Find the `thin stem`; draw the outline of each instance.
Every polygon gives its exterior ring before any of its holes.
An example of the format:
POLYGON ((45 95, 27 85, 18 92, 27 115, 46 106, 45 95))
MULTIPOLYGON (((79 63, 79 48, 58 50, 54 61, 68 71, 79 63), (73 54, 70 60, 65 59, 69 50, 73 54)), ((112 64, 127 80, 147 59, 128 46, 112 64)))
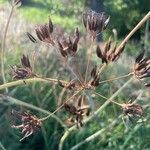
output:
POLYGON ((2 144, 0 141, 0 147, 2 150, 6 150, 2 144))
POLYGON ((88 57, 86 69, 85 78, 85 85, 86 83, 87 77, 89 69, 90 60, 91 56, 90 54, 92 54, 93 47, 94 41, 93 37, 92 39, 92 42, 90 47, 90 51, 88 57))
MULTIPOLYGON (((4 54, 5 48, 6 38, 8 30, 8 29, 12 15, 13 15, 14 8, 12 5, 11 9, 10 14, 7 21, 6 26, 4 30, 4 35, 2 43, 1 52, 1 72, 3 83, 6 83, 6 81, 4 69, 4 64, 5 52, 4 54)), ((8 92, 8 90, 6 86, 5 90, 7 94, 8 92)))
POLYGON ((80 79, 74 71, 70 66, 69 64, 68 66, 69 68, 76 78, 77 78, 81 85, 83 85, 82 81, 80 79))
MULTIPOLYGON (((134 78, 130 78, 126 83, 113 94, 101 107, 94 112, 91 116, 84 120, 84 123, 86 123, 92 120, 95 116, 96 115, 97 115, 104 110, 107 105, 112 101, 109 101, 113 99, 121 92, 122 92, 123 89, 126 88, 133 79, 134 78)), ((62 150, 63 149, 63 145, 66 139, 69 135, 71 132, 72 131, 76 129, 76 126, 75 125, 73 126, 66 131, 62 137, 59 144, 59 150, 62 150)))
MULTIPOLYGON (((106 100, 108 100, 108 98, 96 92, 94 92, 95 94, 105 99, 106 100)), ((113 100, 110 100, 111 102, 118 105, 122 107, 122 104, 119 103, 113 100)))
POLYGON ((100 81, 99 84, 100 84, 113 81, 116 80, 117 80, 128 77, 134 74, 133 73, 132 71, 130 74, 129 72, 129 74, 118 77, 107 79, 109 80, 100 81))
POLYGON ((49 118, 58 111, 69 101, 80 92, 82 92, 80 91, 82 90, 78 91, 68 99, 64 102, 66 103, 64 103, 55 110, 54 112, 43 118, 39 119, 40 121, 44 121, 48 119, 49 118))
POLYGON ((106 63, 103 63, 101 67, 99 68, 98 73, 98 77, 100 75, 107 65, 106 63))
POLYGON ((150 19, 150 10, 143 18, 133 29, 125 38, 117 48, 116 51, 117 54, 123 46, 124 48, 124 46, 134 33, 143 25, 146 21, 150 19))
POLYGON ((108 130, 116 125, 118 121, 118 118, 120 118, 120 116, 116 119, 114 119, 112 123, 111 123, 106 127, 101 129, 88 137, 84 140, 80 142, 71 148, 71 150, 75 150, 79 148, 81 146, 86 143, 88 143, 93 140, 99 136, 104 132, 108 130))
MULTIPOLYGON (((21 85, 26 83, 39 82, 49 82, 58 83, 58 80, 59 79, 45 78, 40 77, 42 78, 36 77, 34 78, 26 79, 14 81, 0 85, 0 90, 7 88, 13 87, 14 86, 21 85)), ((61 82, 65 84, 69 83, 68 82, 61 80, 59 80, 61 82)))

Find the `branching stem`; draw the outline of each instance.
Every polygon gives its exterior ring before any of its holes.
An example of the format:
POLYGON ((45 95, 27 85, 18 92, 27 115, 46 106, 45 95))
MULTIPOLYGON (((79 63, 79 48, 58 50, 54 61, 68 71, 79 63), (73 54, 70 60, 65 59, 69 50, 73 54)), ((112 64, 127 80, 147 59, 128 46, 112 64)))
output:
MULTIPOLYGON (((7 21, 6 26, 4 30, 4 35, 2 40, 1 55, 1 72, 3 83, 6 83, 5 72, 4 73, 5 68, 4 70, 4 66, 5 52, 4 54, 5 50, 6 37, 7 35, 8 29, 12 15, 13 15, 14 8, 12 5, 11 10, 7 21)), ((8 90, 6 86, 5 89, 6 93, 8 93, 8 90)))
POLYGON ((64 103, 55 110, 54 112, 47 116, 38 120, 43 121, 44 121, 48 119, 49 118, 58 111, 68 102, 73 98, 80 92, 83 90, 79 90, 81 91, 78 91, 68 99, 64 102, 66 103, 64 103))
POLYGON ((107 79, 109 80, 100 81, 99 84, 100 84, 113 81, 116 80, 122 79, 130 76, 133 75, 133 72, 129 73, 129 74, 118 77, 107 79))

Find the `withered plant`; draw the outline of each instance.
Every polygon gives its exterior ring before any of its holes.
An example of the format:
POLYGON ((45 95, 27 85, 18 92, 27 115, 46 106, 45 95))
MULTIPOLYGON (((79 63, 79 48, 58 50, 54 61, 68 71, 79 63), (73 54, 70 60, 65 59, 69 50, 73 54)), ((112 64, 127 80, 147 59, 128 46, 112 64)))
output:
MULTIPOLYGON (((55 49, 56 56, 59 57, 62 64, 65 62, 66 68, 70 71, 67 75, 68 80, 64 80, 61 76, 58 78, 52 78, 41 75, 36 72, 36 69, 33 69, 35 64, 35 59, 31 58, 29 53, 28 55, 22 54, 21 59, 20 57, 21 64, 11 64, 12 78, 13 81, 6 83, 5 77, 4 62, 3 58, 4 54, 5 42, 6 34, 3 40, 3 45, 1 55, 1 71, 3 78, 4 84, 0 85, 0 90, 5 89, 7 94, 3 94, 1 95, 4 99, 8 99, 10 97, 8 88, 19 85, 24 84, 32 83, 37 81, 55 84, 59 87, 63 89, 65 93, 64 100, 60 102, 59 106, 53 112, 42 118, 30 114, 26 112, 19 112, 13 111, 13 115, 17 118, 20 118, 21 125, 14 125, 11 127, 15 128, 20 129, 23 136, 20 141, 28 137, 38 131, 44 122, 52 117, 54 117, 56 112, 60 111, 61 109, 67 113, 69 117, 67 120, 63 120, 63 122, 69 122, 69 126, 73 126, 71 128, 67 129, 65 133, 60 142, 59 148, 62 149, 63 144, 65 139, 69 133, 77 127, 79 130, 90 120, 95 116, 109 104, 115 104, 122 109, 122 114, 130 119, 136 117, 140 118, 144 116, 144 111, 143 107, 135 102, 127 102, 130 97, 128 94, 126 98, 123 103, 119 103, 115 98, 118 94, 122 92, 125 87, 134 80, 141 81, 135 84, 143 84, 146 88, 150 88, 150 81, 148 81, 150 76, 150 58, 144 56, 146 50, 138 50, 142 51, 135 59, 135 63, 131 68, 131 72, 125 75, 103 80, 102 75, 110 64, 115 64, 117 60, 121 57, 130 38, 146 21, 150 19, 150 11, 145 16, 125 38, 120 44, 116 44, 116 41, 113 42, 113 39, 109 38, 105 43, 103 47, 96 42, 96 37, 109 27, 109 20, 112 18, 104 12, 98 13, 91 10, 83 12, 83 24, 86 30, 87 36, 91 41, 91 45, 86 51, 86 56, 82 57, 79 56, 79 51, 81 51, 81 47, 87 43, 80 42, 82 35, 79 27, 75 27, 74 34, 70 34, 67 38, 65 35, 57 35, 57 31, 53 22, 50 17, 48 23, 36 26, 32 33, 27 33, 28 37, 33 44, 45 44, 55 49), (110 98, 96 91, 101 88, 102 84, 120 80, 126 78, 130 78, 124 85, 115 92, 110 98), (94 95, 98 99, 103 99, 107 101, 104 104, 97 108, 93 108, 91 103, 95 103, 91 96, 94 95), (96 61, 98 61, 100 65, 94 64, 93 58, 97 57, 96 61)), ((12 0, 11 3, 12 8, 18 6, 21 0, 12 0)), ((7 27, 9 24, 8 20, 7 27)), ((7 28, 5 33, 7 33, 7 28)), ((51 88, 51 85, 48 87, 51 88)))

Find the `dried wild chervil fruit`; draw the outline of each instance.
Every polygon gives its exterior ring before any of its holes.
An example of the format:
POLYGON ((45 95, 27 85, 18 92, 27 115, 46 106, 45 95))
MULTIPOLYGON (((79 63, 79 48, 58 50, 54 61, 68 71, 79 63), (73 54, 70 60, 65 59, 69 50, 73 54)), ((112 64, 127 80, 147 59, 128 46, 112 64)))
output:
POLYGON ((38 131, 38 129, 42 128, 41 127, 41 123, 42 124, 40 120, 34 115, 32 115, 28 113, 24 112, 26 113, 23 113, 17 112, 13 110, 12 112, 12 116, 13 115, 23 123, 20 125, 13 125, 12 128, 20 129, 22 134, 23 134, 23 138, 20 139, 20 141, 21 141, 26 138, 33 134, 34 133, 38 131))
POLYGON ((50 16, 49 19, 49 23, 47 24, 42 25, 38 26, 35 30, 36 32, 36 34, 39 40, 45 42, 45 43, 49 43, 53 45, 54 45, 53 34, 52 36, 53 30, 53 26, 50 16))
POLYGON ((74 56, 76 54, 79 40, 79 32, 77 27, 76 29, 73 37, 68 36, 70 37, 67 39, 63 37, 62 37, 57 40, 58 46, 58 48, 60 52, 63 57, 72 56, 74 56))
POLYGON ((126 104, 122 104, 123 111, 125 115, 129 115, 130 117, 134 116, 132 117, 141 117, 142 116, 144 112, 142 106, 138 105, 139 104, 128 103, 126 104))
POLYGON ((115 61, 119 58, 125 47, 125 45, 118 50, 117 51, 117 47, 116 43, 112 48, 112 46, 111 42, 112 44, 111 39, 110 37, 109 39, 105 44, 104 48, 102 48, 98 45, 96 49, 96 53, 98 57, 102 59, 102 63, 107 63, 111 61, 111 62, 115 61))
POLYGON ((110 18, 110 17, 107 16, 104 12, 98 13, 94 12, 96 11, 89 10, 84 13, 83 14, 83 22, 86 29, 89 33, 95 40, 95 37, 99 34, 104 30, 105 30, 109 22, 110 18))
POLYGON ((83 102, 82 96, 77 99, 78 103, 77 101, 77 106, 72 105, 74 104, 69 104, 65 103, 64 106, 65 110, 71 114, 72 115, 73 115, 71 118, 72 122, 77 124, 77 126, 78 128, 83 126, 83 118, 84 116, 88 116, 90 112, 90 110, 89 106, 86 105, 86 106, 83 105, 82 102, 83 104, 82 100, 83 102))
POLYGON ((11 66, 12 69, 13 79, 24 79, 35 75, 34 74, 32 71, 32 68, 30 64, 30 62, 28 56, 23 55, 21 59, 21 66, 15 65, 16 66, 11 66))
MULTIPOLYGON (((148 58, 144 58, 145 51, 143 50, 137 57, 135 61, 134 67, 133 72, 134 70, 134 75, 140 80, 145 79, 149 77, 150 77, 150 59, 148 58)), ((147 87, 149 87, 150 82, 146 83, 148 82, 144 82, 144 85, 147 87)))

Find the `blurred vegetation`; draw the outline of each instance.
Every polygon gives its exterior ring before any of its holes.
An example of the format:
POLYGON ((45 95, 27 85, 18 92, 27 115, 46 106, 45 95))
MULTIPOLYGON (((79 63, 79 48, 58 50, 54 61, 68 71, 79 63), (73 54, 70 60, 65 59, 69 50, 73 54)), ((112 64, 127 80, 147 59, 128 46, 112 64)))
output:
MULTIPOLYGON (((68 150, 75 145, 97 131, 109 125, 114 119, 118 118, 117 124, 112 128, 110 128, 102 133, 99 137, 92 141, 81 146, 78 150, 150 150, 150 123, 148 115, 150 111, 146 108, 145 115, 147 120, 143 123, 135 124, 129 124, 128 131, 122 121, 122 119, 117 117, 123 112, 116 106, 112 105, 108 105, 105 110, 91 121, 85 125, 84 129, 73 131, 67 138, 64 144, 64 150, 68 150)), ((19 141, 21 135, 15 130, 10 127, 12 123, 12 118, 10 114, 12 108, 23 111, 29 108, 25 107, 14 101, 0 101, 0 143, 8 150, 57 150, 61 138, 64 132, 64 128, 54 119, 52 118, 45 122, 40 132, 26 139, 22 142, 19 141)), ((47 22, 49 14, 50 15, 54 23, 59 26, 70 32, 76 27, 78 26, 82 27, 82 13, 85 8, 89 6, 86 0, 24 0, 22 6, 18 8, 17 13, 21 14, 24 21, 33 25, 47 22)), ((149 0, 117 0, 113 1, 109 0, 103 0, 104 8, 111 17, 111 21, 109 25, 109 30, 103 35, 104 39, 111 35, 113 29, 117 29, 117 40, 120 41, 138 22, 149 10, 150 2, 149 0)), ((10 88, 10 95, 17 99, 20 102, 29 103, 48 111, 52 112, 56 109, 58 104, 56 100, 59 96, 58 93, 61 93, 61 89, 55 87, 57 86, 41 83, 33 83, 35 84, 24 85, 10 88)), ((57 78, 56 74, 60 74, 61 78, 66 77, 69 73, 66 71, 64 75, 61 71, 62 64, 59 64, 59 59, 52 59, 56 56, 46 47, 42 48, 41 52, 37 52, 37 57, 39 61, 36 62, 36 71, 44 75, 57 78)), ((20 57, 23 52, 31 54, 37 47, 28 48, 32 44, 23 37, 26 36, 21 34, 19 39, 24 38, 26 42, 17 43, 18 39, 11 45, 12 37, 9 40, 9 46, 7 54, 7 62, 6 67, 19 62, 20 57), (15 51, 8 51, 12 49, 11 46, 14 46, 15 51)), ((123 60, 114 65, 110 66, 105 74, 103 74, 103 78, 112 77, 119 75, 122 75, 129 71, 130 66, 126 67, 133 58, 128 56, 129 55, 124 53, 123 60)), ((143 27, 134 35, 134 39, 126 47, 127 52, 135 55, 141 48, 144 43, 144 35, 145 27, 143 27)), ((131 87, 127 87, 116 99, 121 102, 126 101, 130 98, 125 96, 132 94, 134 100, 135 96, 135 92, 140 92, 141 87, 132 82, 131 87)), ((110 97, 114 91, 123 85, 123 81, 111 84, 105 84, 97 90, 108 97, 110 97)), ((147 105, 149 98, 149 91, 146 91, 141 99, 140 103, 147 105)), ((61 110, 57 115, 63 120, 65 120, 64 110, 61 110)), ((29 111, 36 114, 43 117, 43 113, 35 110, 29 109, 29 111)), ((0 3, 2 7, 6 6, 7 0, 0 0, 0 3)), ((105 101, 101 99, 96 99, 96 104, 103 104, 105 101)), ((9 68, 7 74, 8 80, 11 80, 9 68)), ((79 51, 85 51, 88 47, 84 47, 85 43, 83 43, 84 48, 79 51)), ((27 27, 24 31, 31 30, 31 27, 27 27)))

